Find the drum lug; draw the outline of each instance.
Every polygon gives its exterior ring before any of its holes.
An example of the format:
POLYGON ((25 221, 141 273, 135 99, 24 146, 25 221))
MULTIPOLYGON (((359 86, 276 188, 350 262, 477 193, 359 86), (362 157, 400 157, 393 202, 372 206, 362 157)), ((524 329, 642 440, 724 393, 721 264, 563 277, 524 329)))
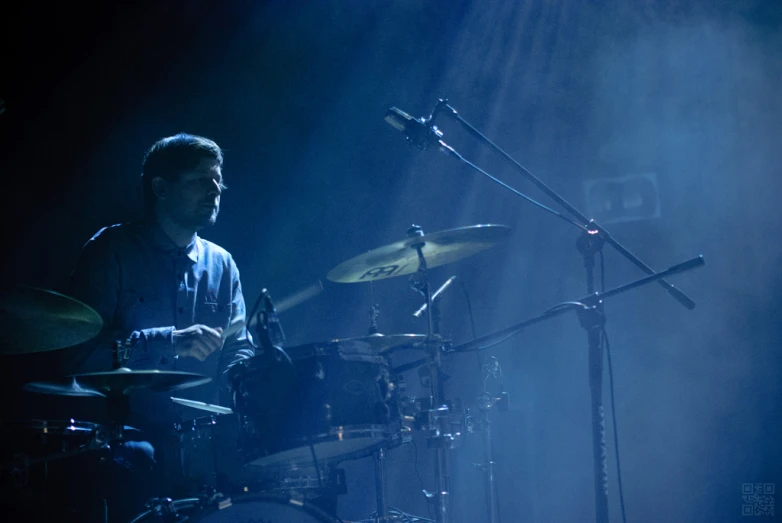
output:
POLYGON ((152 498, 145 504, 146 508, 157 516, 165 516, 178 513, 177 512, 173 499, 165 497, 167 498, 152 498))

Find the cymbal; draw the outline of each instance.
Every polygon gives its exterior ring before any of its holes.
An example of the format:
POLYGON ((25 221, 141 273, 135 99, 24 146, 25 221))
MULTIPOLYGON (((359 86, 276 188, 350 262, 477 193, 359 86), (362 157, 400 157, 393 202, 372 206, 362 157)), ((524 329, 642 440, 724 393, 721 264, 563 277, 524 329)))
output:
POLYGON ((74 375, 59 383, 28 383, 24 388, 29 391, 49 394, 71 396, 88 396, 112 394, 128 394, 132 392, 144 390, 158 392, 179 390, 204 384, 210 382, 212 378, 198 374, 176 371, 146 370, 133 370, 126 368, 121 368, 112 371, 74 375))
POLYGON ((75 299, 53 291, 26 286, 16 286, 0 289, 0 354, 9 355, 49 351, 70 347, 89 340, 99 333, 103 324, 102 318, 94 309, 75 299))
POLYGON ((81 387, 73 377, 69 383, 43 382, 32 382, 25 384, 23 388, 28 391, 37 393, 73 397, 104 397, 106 395, 96 390, 81 387))
POLYGON ((378 333, 362 337, 348 338, 331 340, 331 343, 335 343, 345 345, 353 344, 367 347, 377 353, 386 353, 403 348, 415 348, 420 346, 428 337, 422 334, 398 334, 386 335, 378 333))
POLYGON ((183 398, 171 397, 171 400, 175 403, 201 410, 219 414, 232 414, 233 412, 231 408, 209 404, 202 402, 183 398))
POLYGON ((428 269, 457 261, 491 247, 509 235, 510 229, 506 225, 482 224, 437 232, 414 237, 410 237, 370 251, 342 263, 330 271, 327 276, 329 280, 339 283, 351 283, 372 281, 411 274, 417 271, 419 264, 417 250, 412 246, 423 243, 422 250, 428 269))

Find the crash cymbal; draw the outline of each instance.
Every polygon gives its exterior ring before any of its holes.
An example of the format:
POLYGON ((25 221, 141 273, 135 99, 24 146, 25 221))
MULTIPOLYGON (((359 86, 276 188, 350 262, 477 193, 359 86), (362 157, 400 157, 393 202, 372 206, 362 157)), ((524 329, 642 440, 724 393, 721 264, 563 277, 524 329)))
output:
POLYGON ((233 412, 231 408, 209 404, 202 402, 183 398, 171 397, 171 400, 175 403, 201 410, 218 414, 232 414, 233 412))
POLYGON ((329 280, 340 283, 351 283, 373 281, 410 274, 418 270, 419 264, 418 255, 414 245, 423 243, 422 251, 429 269, 457 261, 491 247, 510 234, 510 228, 502 225, 482 224, 437 232, 420 236, 411 237, 370 251, 342 263, 330 271, 327 276, 329 280))
POLYGON ((103 323, 99 314, 87 305, 75 299, 53 291, 25 286, 17 286, 0 289, 0 354, 8 355, 41 352, 67 348, 89 340, 99 333, 103 323))
POLYGON ((132 392, 144 390, 154 392, 158 392, 179 390, 204 384, 210 382, 211 378, 198 374, 176 371, 144 370, 133 370, 125 368, 121 368, 113 371, 74 375, 60 382, 40 383, 29 383, 24 388, 29 391, 49 394, 71 396, 93 396, 96 392, 103 395, 112 394, 128 394, 132 392))

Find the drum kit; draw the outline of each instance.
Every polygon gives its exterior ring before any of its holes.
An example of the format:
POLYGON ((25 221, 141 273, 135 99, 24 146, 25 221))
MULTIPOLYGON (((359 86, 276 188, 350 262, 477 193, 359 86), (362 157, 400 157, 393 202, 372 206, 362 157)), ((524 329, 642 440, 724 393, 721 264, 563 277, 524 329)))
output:
MULTIPOLYGON (((372 456, 374 463, 376 512, 365 521, 432 521, 393 509, 387 504, 384 465, 390 450, 409 443, 416 431, 426 433, 428 446, 435 454, 435 493, 424 492, 438 522, 447 520, 450 473, 449 454, 466 426, 466 417, 445 395, 442 360, 455 350, 453 344, 439 334, 438 294, 430 291, 427 270, 477 254, 507 238, 511 229, 500 225, 477 225, 427 234, 414 225, 403 240, 366 252, 335 267, 326 277, 335 283, 362 283, 409 275, 410 285, 424 297, 427 333, 379 334, 373 313, 369 335, 288 347, 274 346, 284 357, 269 357, 269 350, 241 362, 228 370, 232 405, 216 405, 171 395, 171 402, 202 412, 202 416, 172 423, 171 430, 180 444, 182 474, 201 486, 191 498, 173 499, 162 497, 150 500, 133 521, 344 521, 316 500, 345 493, 346 482, 340 462, 372 456), (415 401, 404 395, 403 371, 416 368, 429 392, 415 401), (417 361, 394 368, 394 358, 401 353, 418 355, 417 361), (226 464, 228 454, 238 459, 239 469, 226 464)), ((108 419, 102 423, 74 420, 16 420, 3 422, 3 432, 15 436, 6 444, 0 470, 11 497, 27 499, 25 508, 56 504, 34 520, 65 521, 72 517, 80 500, 52 497, 64 487, 49 476, 52 464, 66 461, 83 471, 82 459, 97 455, 101 464, 135 429, 127 425, 131 397, 141 391, 168 394, 209 383, 212 378, 193 373, 155 370, 134 370, 122 367, 117 356, 114 370, 67 376, 59 380, 26 383, 28 392, 72 398, 93 397, 107 402, 108 419)), ((0 299, 1 355, 13 355, 60 350, 91 340, 102 330, 102 320, 94 310, 73 298, 45 289, 17 287, 4 291, 0 299)), ((502 406, 504 398, 490 396, 483 401, 483 414, 494 405, 502 406)), ((111 507, 103 502, 96 521, 107 520, 111 507)))
MULTIPOLYGON (((488 412, 507 409, 508 395, 501 389, 496 395, 485 389, 477 401, 478 421, 446 395, 444 361, 451 354, 488 349, 534 324, 575 311, 587 335, 596 521, 608 522, 607 474, 602 395, 605 314, 603 300, 655 281, 683 306, 692 310, 696 303, 663 278, 705 265, 700 256, 657 273, 466 121, 442 98, 427 118, 415 118, 392 106, 385 121, 404 134, 408 143, 422 149, 436 149, 502 186, 533 206, 579 229, 576 247, 584 262, 588 295, 555 306, 534 317, 488 335, 457 345, 441 336, 438 300, 453 278, 432 293, 427 270, 471 257, 502 242, 511 232, 505 225, 476 225, 425 234, 419 226, 411 226, 404 239, 363 253, 334 267, 326 277, 337 284, 370 283, 405 275, 424 303, 414 316, 426 316, 426 333, 379 334, 376 307, 371 306, 369 335, 286 347, 271 299, 264 292, 266 310, 247 316, 246 330, 256 329, 262 347, 255 357, 239 362, 226 372, 230 386, 230 404, 217 405, 173 395, 170 402, 204 413, 199 417, 171 422, 170 431, 179 445, 181 475, 192 481, 191 497, 153 497, 128 522, 343 522, 330 501, 347 490, 342 462, 372 456, 374 464, 376 512, 361 522, 432 521, 388 506, 384 466, 390 451, 406 444, 419 432, 433 453, 435 489, 423 493, 436 523, 451 521, 451 452, 463 435, 479 429, 482 436, 488 523, 499 522, 488 412), (449 146, 434 121, 439 113, 452 119, 565 210, 573 219, 536 201, 478 167, 449 146), (595 292, 594 260, 606 243, 649 276, 604 292, 595 292), (425 392, 415 399, 405 395, 403 372, 416 369, 425 392), (398 365, 397 356, 417 358, 398 365)), ((0 429, 7 439, 0 457, 0 498, 20 508, 13 521, 115 521, 103 478, 113 453, 129 441, 140 441, 138 430, 129 425, 131 397, 143 393, 167 394, 208 384, 212 378, 194 373, 123 368, 121 342, 115 343, 114 369, 24 385, 29 392, 66 398, 98 398, 106 403, 107 420, 99 422, 64 419, 0 420, 0 429), (102 498, 94 513, 85 497, 102 498)), ((38 288, 16 287, 0 291, 0 356, 12 356, 62 350, 93 340, 103 329, 101 317, 90 307, 68 296, 38 288)), ((324 290, 318 283, 279 304, 289 309, 324 290)), ((483 365, 484 385, 492 376, 502 383, 498 360, 488 357, 483 365)))

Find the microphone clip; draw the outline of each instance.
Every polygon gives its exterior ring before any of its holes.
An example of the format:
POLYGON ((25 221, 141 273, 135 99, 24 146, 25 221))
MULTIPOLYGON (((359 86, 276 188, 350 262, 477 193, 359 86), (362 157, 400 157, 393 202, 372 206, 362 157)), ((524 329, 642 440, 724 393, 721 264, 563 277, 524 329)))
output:
POLYGON ((388 108, 385 118, 386 122, 404 134, 408 144, 415 146, 423 150, 427 149, 432 144, 438 144, 443 134, 433 123, 436 112, 427 118, 416 118, 395 107, 388 108))

